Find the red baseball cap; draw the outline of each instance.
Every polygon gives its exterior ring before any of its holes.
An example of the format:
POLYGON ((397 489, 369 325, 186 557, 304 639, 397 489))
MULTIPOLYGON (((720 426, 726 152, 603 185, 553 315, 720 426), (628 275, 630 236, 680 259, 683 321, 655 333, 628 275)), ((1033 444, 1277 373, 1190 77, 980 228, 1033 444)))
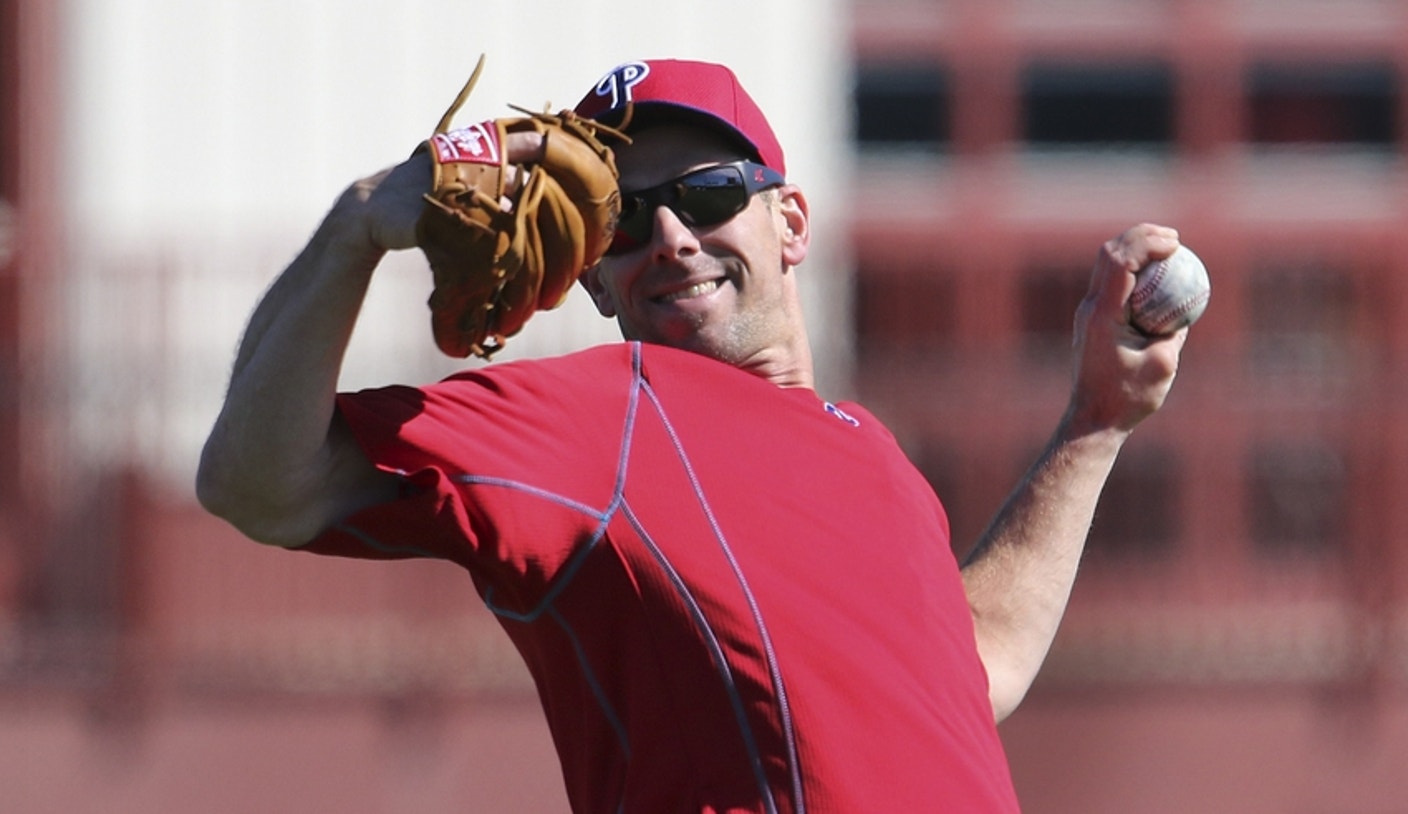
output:
POLYGON ((628 106, 634 106, 626 130, 635 130, 666 119, 697 122, 723 131, 753 152, 761 163, 785 175, 785 162, 782 148, 762 111, 744 89, 732 70, 720 64, 683 60, 650 60, 625 63, 614 68, 599 80, 574 109, 578 115, 612 125, 621 121, 628 106))

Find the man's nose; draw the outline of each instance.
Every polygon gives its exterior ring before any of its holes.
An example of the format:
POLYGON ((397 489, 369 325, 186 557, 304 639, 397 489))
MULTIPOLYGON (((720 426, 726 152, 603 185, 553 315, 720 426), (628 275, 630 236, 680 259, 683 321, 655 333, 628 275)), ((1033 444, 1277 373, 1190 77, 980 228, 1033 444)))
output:
POLYGON ((686 256, 700 251, 698 239, 691 228, 685 224, 678 214, 668 206, 661 205, 656 208, 653 215, 653 231, 651 239, 652 253, 662 257, 686 256))

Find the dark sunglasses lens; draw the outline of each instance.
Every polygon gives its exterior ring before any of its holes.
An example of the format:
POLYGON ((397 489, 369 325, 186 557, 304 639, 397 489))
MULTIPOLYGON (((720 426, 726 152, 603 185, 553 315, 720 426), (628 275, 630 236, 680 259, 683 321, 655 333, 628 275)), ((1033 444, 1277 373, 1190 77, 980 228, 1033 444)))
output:
POLYGON ((741 212, 747 206, 748 196, 741 173, 734 167, 718 167, 702 171, 686 178, 681 183, 677 202, 674 208, 689 225, 706 227, 724 222, 741 212))
POLYGON ((612 244, 607 250, 607 254, 621 254, 632 250, 649 241, 653 231, 655 210, 660 206, 668 206, 688 226, 707 227, 725 222, 747 207, 749 196, 741 171, 734 166, 720 166, 694 172, 668 184, 625 197, 612 244))
POLYGON ((607 253, 616 254, 627 252, 648 241, 652 230, 651 209, 639 196, 629 196, 623 202, 612 243, 607 253))

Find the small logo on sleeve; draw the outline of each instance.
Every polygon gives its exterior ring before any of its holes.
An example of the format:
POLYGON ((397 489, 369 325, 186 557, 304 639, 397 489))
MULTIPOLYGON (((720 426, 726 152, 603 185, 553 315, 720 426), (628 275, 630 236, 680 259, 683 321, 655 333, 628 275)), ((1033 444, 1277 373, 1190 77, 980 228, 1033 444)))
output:
POLYGON ((860 427, 860 421, 844 411, 834 404, 828 401, 824 403, 824 407, 827 412, 851 426, 856 427, 860 427))

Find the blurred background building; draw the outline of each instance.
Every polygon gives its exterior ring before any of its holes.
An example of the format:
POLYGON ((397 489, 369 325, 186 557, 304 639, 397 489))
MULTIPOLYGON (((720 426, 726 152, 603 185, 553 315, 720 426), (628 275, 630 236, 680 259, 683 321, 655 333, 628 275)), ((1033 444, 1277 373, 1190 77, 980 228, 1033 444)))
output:
MULTIPOLYGON (((1138 220, 1174 224, 1211 269, 1215 292, 1166 409, 1138 431, 1108 485, 1066 624, 1028 702, 1002 729, 1026 811, 1083 813, 1378 814, 1405 810, 1408 712, 1408 194, 1405 179, 1408 4, 1382 0, 777 0, 760 3, 455 2, 190 4, 172 0, 0 0, 0 810, 7 812, 565 812, 555 761, 526 675, 460 572, 438 563, 369 564, 288 554, 251 544, 194 505, 190 481, 244 322, 257 299, 349 180, 397 160, 427 133, 482 51, 490 62, 463 121, 503 114, 503 104, 570 106, 597 75, 627 58, 680 55, 730 62, 772 117, 827 239, 807 265, 824 391, 861 400, 886 419, 946 500, 959 550, 967 547, 1044 441, 1066 402, 1070 321, 1099 244, 1138 220), (433 34, 460 29, 462 64, 447 65, 433 34)), ((410 254, 385 264, 355 338, 344 386, 433 379, 454 368, 429 343, 423 261, 410 254)), ((534 356, 610 339, 615 330, 576 295, 563 311, 538 318, 507 353, 534 356)))

